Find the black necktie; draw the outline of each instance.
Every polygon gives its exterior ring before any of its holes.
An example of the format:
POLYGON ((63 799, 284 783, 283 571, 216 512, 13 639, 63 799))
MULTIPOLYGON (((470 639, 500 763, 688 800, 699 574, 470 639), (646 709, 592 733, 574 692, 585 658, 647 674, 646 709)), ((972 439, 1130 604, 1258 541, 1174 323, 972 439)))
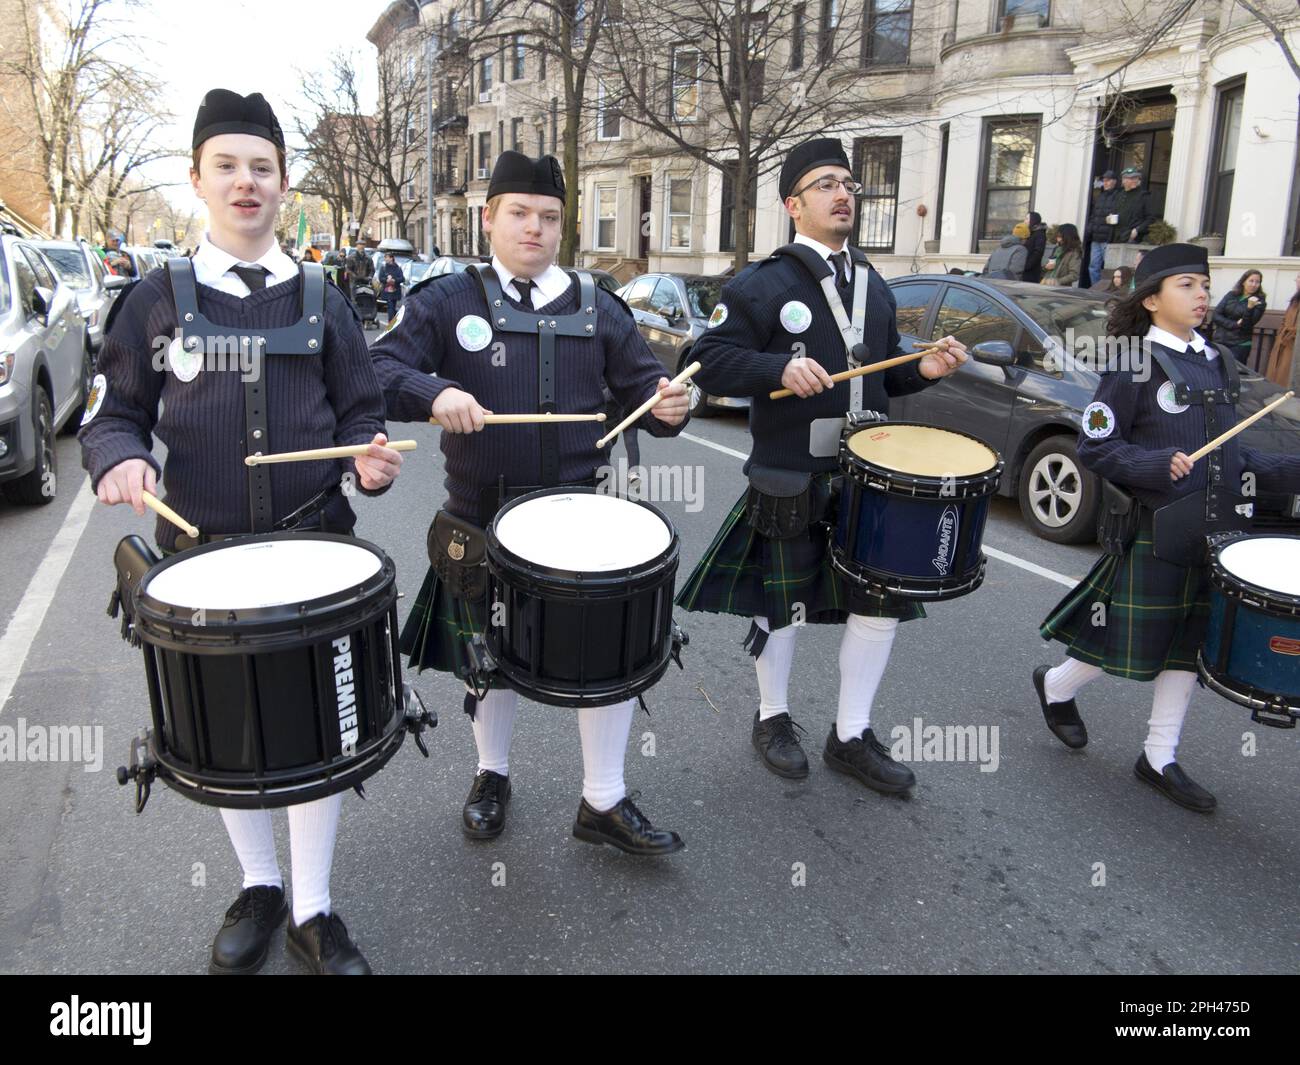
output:
POLYGON ((229 271, 235 274, 246 284, 251 293, 265 289, 267 276, 269 272, 265 267, 259 265, 247 266, 233 265, 229 271))
POLYGON ((849 280, 847 272, 847 264, 848 256, 847 252, 842 251, 831 254, 829 257, 835 269, 837 286, 842 290, 849 288, 849 280))
POLYGON ((533 310, 533 303, 531 299, 531 291, 534 286, 534 282, 528 279, 520 278, 515 278, 513 283, 518 292, 520 297, 519 301, 526 309, 533 310))

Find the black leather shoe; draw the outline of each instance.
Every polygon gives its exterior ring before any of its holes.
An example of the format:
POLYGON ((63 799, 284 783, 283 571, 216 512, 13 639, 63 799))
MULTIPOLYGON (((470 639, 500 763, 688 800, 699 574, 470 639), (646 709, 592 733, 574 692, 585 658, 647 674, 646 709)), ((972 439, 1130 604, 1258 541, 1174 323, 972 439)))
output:
POLYGON ((580 804, 573 830, 575 838, 594 844, 609 844, 626 853, 641 856, 656 856, 669 854, 684 849, 684 843, 676 832, 656 829, 630 799, 625 797, 618 805, 604 813, 597 811, 583 799, 580 804))
POLYGON ((915 777, 910 768, 892 759, 887 748, 877 741, 872 729, 866 728, 862 735, 844 743, 839 740, 836 727, 832 725, 823 754, 824 760, 831 769, 854 776, 865 785, 881 793, 892 794, 903 793, 915 785, 915 777))
POLYGON ((752 732, 752 742, 767 767, 779 776, 792 779, 802 779, 808 777, 809 769, 807 757, 801 746, 798 734, 804 730, 793 721, 789 713, 784 713, 766 720, 761 720, 756 710, 752 732))
POLYGON ((1212 813, 1218 804, 1213 795, 1195 783, 1176 762, 1168 764, 1160 774, 1150 765, 1144 750, 1134 768, 1138 778, 1148 783, 1179 805, 1199 813, 1212 813))
POLYGON ((506 809, 511 796, 511 785, 508 777, 491 771, 481 771, 476 776, 463 810, 463 831, 467 837, 477 839, 489 839, 500 835, 504 828, 506 809))
POLYGON ((319 975, 372 975, 371 970, 365 958, 351 940, 342 919, 335 913, 316 915, 299 927, 291 920, 288 926, 286 938, 290 952, 319 975))
POLYGON ((1066 702, 1048 703, 1045 693, 1045 675, 1051 667, 1043 665, 1036 668, 1033 673, 1033 681, 1048 728, 1062 743, 1073 749, 1079 749, 1087 745, 1088 739, 1086 728, 1080 717, 1075 701, 1072 699, 1066 702))
POLYGON ((288 912, 283 889, 272 886, 256 886, 242 891, 227 912, 224 923, 213 942, 209 971, 213 974, 249 974, 257 972, 265 962, 273 932, 284 920, 288 912))

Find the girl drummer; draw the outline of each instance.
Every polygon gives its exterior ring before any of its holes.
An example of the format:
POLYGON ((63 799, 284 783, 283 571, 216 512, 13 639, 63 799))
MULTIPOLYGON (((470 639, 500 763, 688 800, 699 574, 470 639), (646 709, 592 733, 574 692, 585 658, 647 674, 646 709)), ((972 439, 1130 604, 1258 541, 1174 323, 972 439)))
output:
POLYGON ((1102 542, 1107 550, 1080 584, 1057 605, 1039 629, 1044 638, 1064 642, 1067 658, 1055 667, 1039 666, 1032 677, 1049 730, 1071 749, 1085 746, 1088 734, 1074 701, 1077 691, 1103 673, 1155 683, 1147 739, 1135 767, 1136 775, 1178 804, 1204 814, 1216 808, 1215 796, 1195 783, 1174 759, 1182 725, 1197 679, 1196 660, 1206 627, 1209 604, 1204 535, 1240 525, 1239 510, 1254 492, 1300 491, 1300 457, 1262 453, 1233 437, 1196 464, 1188 455, 1236 423, 1235 400, 1239 385, 1231 353, 1225 358, 1194 331, 1208 307, 1210 280, 1206 249, 1179 243, 1159 247, 1147 254, 1135 273, 1135 290, 1112 305, 1107 333, 1130 348, 1128 356, 1103 372, 1095 397, 1085 410, 1077 454, 1084 466, 1106 480, 1102 542))

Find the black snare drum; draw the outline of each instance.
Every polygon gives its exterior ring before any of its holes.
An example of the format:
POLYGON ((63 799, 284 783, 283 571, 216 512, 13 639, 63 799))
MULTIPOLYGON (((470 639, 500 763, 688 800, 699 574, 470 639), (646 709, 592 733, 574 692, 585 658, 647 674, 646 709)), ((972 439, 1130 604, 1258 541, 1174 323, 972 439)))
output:
POLYGON ((486 632, 487 649, 501 675, 521 694, 538 702, 564 706, 598 706, 620 702, 644 692, 662 677, 680 639, 672 622, 673 591, 679 553, 679 539, 669 520, 653 505, 600 493, 593 488, 543 489, 510 502, 497 513, 487 532, 487 561, 491 577, 490 612, 486 632))
POLYGON ((118 770, 121 783, 134 776, 141 790, 136 802, 142 806, 153 775, 197 802, 236 808, 278 807, 312 800, 355 786, 380 769, 401 745, 405 732, 429 720, 403 693, 397 637, 395 570, 392 561, 375 546, 349 537, 317 533, 274 533, 209 544, 166 559, 125 581, 135 636, 142 642, 153 720, 129 771, 118 770))

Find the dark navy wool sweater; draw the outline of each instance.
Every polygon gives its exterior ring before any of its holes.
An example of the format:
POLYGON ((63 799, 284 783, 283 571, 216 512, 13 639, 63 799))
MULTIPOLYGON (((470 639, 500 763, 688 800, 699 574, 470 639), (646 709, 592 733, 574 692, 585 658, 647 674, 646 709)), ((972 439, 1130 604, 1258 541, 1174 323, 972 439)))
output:
MULTIPOLYGON (((472 325, 491 330, 487 305, 477 278, 469 271, 436 279, 413 291, 405 302, 401 322, 370 348, 392 420, 427 422, 434 399, 449 386, 466 392, 493 414, 538 412, 538 340, 535 334, 496 332, 475 334, 472 325)), ((555 337, 555 391, 558 413, 599 413, 605 409, 602 382, 629 412, 654 394, 664 369, 638 332, 630 312, 619 299, 596 288, 597 331, 593 337, 555 337)), ((480 493, 503 477, 508 488, 541 484, 540 429, 535 425, 491 425, 476 433, 442 433, 441 446, 446 459, 447 510, 466 520, 478 520, 480 493)), ((594 443, 613 426, 595 421, 558 424, 559 481, 575 483, 589 479, 608 458, 609 445, 599 452, 594 443)), ((578 289, 572 282, 564 295, 537 310, 538 315, 575 313, 579 310, 578 289)), ((685 425, 669 426, 649 412, 634 425, 658 437, 675 436, 685 425)))
MULTIPOLYGON (((715 395, 751 396, 750 421, 752 448, 749 462, 792 470, 825 471, 837 468, 836 457, 812 457, 809 445, 810 425, 815 419, 844 416, 849 409, 850 385, 844 381, 810 398, 769 399, 768 393, 782 387, 781 378, 788 361, 801 350, 831 374, 849 369, 843 338, 818 282, 801 262, 784 254, 751 264, 724 286, 710 326, 691 352, 703 366, 695 379, 703 390, 715 395), (782 310, 795 301, 811 311, 811 326, 799 332, 790 332, 782 322, 782 310)), ((882 277, 870 267, 863 337, 870 362, 878 362, 902 353, 896 322, 896 301, 882 277)), ((888 397, 912 394, 930 385, 914 362, 863 377, 863 409, 888 413, 888 397)), ((787 312, 785 320, 797 326, 802 319, 787 312)))
MULTIPOLYGON (((1117 484, 1131 488, 1140 502, 1153 510, 1207 487, 1208 460, 1197 461, 1191 473, 1175 482, 1170 477, 1170 462, 1178 450, 1189 455, 1208 442, 1203 406, 1189 403, 1187 410, 1175 414, 1165 407, 1176 408, 1168 387, 1168 377, 1153 358, 1132 367, 1103 373, 1092 404, 1086 409, 1077 451, 1082 463, 1093 472, 1117 484), (1151 374, 1147 381, 1138 380, 1148 366, 1151 374)), ((1241 494, 1243 472, 1255 474, 1257 492, 1281 493, 1300 492, 1300 455, 1266 453, 1243 443, 1240 434, 1222 445, 1224 486, 1233 493, 1241 494)), ((1189 347, 1185 353, 1153 343, 1171 355, 1193 392, 1228 387, 1221 356, 1211 359, 1189 347)), ((1239 421, 1233 403, 1215 404, 1220 433, 1239 421)))
MULTIPOLYGON (((167 272, 158 269, 128 291, 104 341, 98 364, 107 384, 100 409, 78 434, 93 489, 105 472, 126 459, 142 458, 161 474, 167 503, 206 533, 237 533, 251 530, 244 442, 244 384, 235 360, 222 357, 216 363, 234 368, 204 367, 190 382, 177 378, 166 358, 166 346, 176 335, 176 314, 167 272), (165 469, 150 453, 154 434, 168 447, 165 469)), ((325 336, 322 354, 264 356, 270 453, 368 442, 385 430, 383 400, 362 332, 345 298, 332 286, 326 286, 325 336)), ((300 317, 300 278, 295 278, 241 298, 197 284, 199 310, 213 322, 234 332, 293 325, 300 317)), ((276 520, 288 514, 356 468, 350 460, 274 464, 269 467, 276 520)), ((350 529, 356 519, 345 497, 338 495, 326 511, 331 527, 350 529)), ((156 525, 156 542, 170 551, 179 531, 160 517, 156 525)))

